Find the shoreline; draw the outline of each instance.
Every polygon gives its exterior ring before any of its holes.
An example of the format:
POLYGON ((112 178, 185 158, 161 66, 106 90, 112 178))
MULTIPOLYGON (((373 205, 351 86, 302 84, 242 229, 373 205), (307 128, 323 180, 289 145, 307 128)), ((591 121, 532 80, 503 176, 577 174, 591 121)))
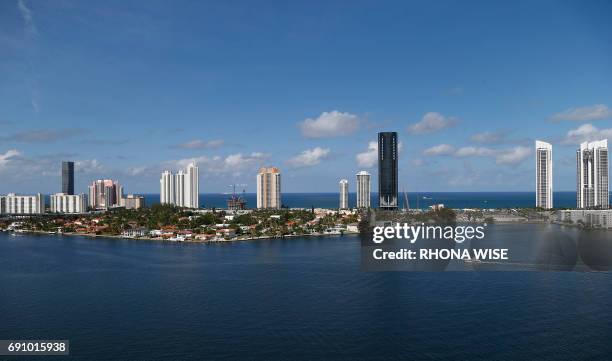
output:
POLYGON ((280 237, 273 237, 267 236, 216 240, 187 240, 181 241, 165 239, 157 237, 127 237, 119 235, 115 235, 76 233, 64 233, 50 232, 31 230, 22 230, 18 232, 13 232, 6 230, 0 230, 2 232, 41 235, 67 236, 72 237, 76 236, 95 239, 96 238, 123 240, 128 240, 152 242, 161 242, 181 244, 195 244, 227 243, 266 240, 280 240, 289 238, 306 237, 326 237, 333 236, 358 235, 360 232, 344 232, 344 234, 309 234, 287 235, 280 237))

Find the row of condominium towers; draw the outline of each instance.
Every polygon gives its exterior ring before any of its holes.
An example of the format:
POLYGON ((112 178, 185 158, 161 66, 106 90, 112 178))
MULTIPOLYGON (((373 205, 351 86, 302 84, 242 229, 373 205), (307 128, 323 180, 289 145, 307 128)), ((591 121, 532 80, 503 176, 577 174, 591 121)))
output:
MULTIPOLYGON (((50 195, 50 206, 49 210, 53 213, 85 213, 89 208, 93 210, 103 210, 118 207, 123 207, 127 209, 135 209, 143 207, 145 203, 144 196, 129 194, 124 196, 123 187, 118 181, 107 179, 94 180, 88 187, 88 197, 83 193, 75 194, 74 179, 75 164, 71 161, 63 161, 61 171, 61 192, 50 195)), ((38 214, 45 213, 45 197, 39 193, 35 195, 19 195, 10 193, 0 197, 0 214, 38 214)))
MULTIPOLYGON (((582 143, 576 153, 577 167, 577 209, 609 209, 608 145, 606 140, 582 143)), ((378 137, 378 207, 384 209, 398 209, 398 141, 396 132, 379 132, 378 137)), ((160 203, 189 208, 199 208, 199 169, 195 163, 191 163, 184 169, 177 172, 165 171, 161 174, 160 185, 160 203)), ((144 196, 133 195, 124 196, 123 188, 117 181, 106 179, 93 181, 89 188, 88 204, 91 209, 107 209, 115 207, 138 208, 144 206, 144 196)), ((535 142, 536 160, 536 207, 548 209, 553 208, 553 175, 552 144, 538 140, 535 142)), ((85 194, 74 194, 74 162, 62 162, 62 192, 51 195, 51 211, 63 213, 79 213, 87 211, 85 194)), ((265 167, 260 169, 257 175, 257 208, 281 209, 281 173, 277 167, 265 167)), ((41 213, 45 212, 44 197, 40 194, 33 196, 24 196, 10 194, 0 197, 0 213, 41 213)), ((357 208, 369 208, 371 196, 371 175, 365 171, 359 171, 357 175, 357 208)), ((349 181, 343 178, 339 183, 340 187, 339 209, 349 208, 349 181)))
MULTIPOLYGON (((380 132, 378 136, 378 207, 385 209, 396 209, 398 205, 398 145, 396 132, 380 132)), ((257 178, 257 208, 282 208, 281 197, 281 174, 278 168, 274 167, 260 168, 257 178)), ((369 208, 371 200, 371 175, 365 171, 361 171, 356 174, 357 188, 357 208, 369 208)), ((340 190, 339 209, 349 209, 349 182, 345 178, 339 181, 340 190)))
MULTIPOLYGON (((607 140, 580 143, 580 147, 576 152, 576 196, 578 209, 609 209, 609 180, 608 149, 607 140)), ((553 208, 553 173, 552 144, 537 139, 535 143, 536 163, 536 207, 547 209, 553 208)))
MULTIPOLYGON (((382 132, 378 134, 379 196, 378 207, 392 209, 398 206, 397 196, 398 192, 398 145, 396 132, 382 132)), ((161 174, 160 183, 160 204, 170 204, 190 208, 199 208, 199 175, 198 168, 193 162, 185 169, 177 172, 165 171, 161 174)), ((278 167, 263 167, 258 171, 256 188, 257 200, 257 209, 278 209, 282 207, 281 192, 281 173, 278 167)), ((361 170, 357 175, 357 207, 362 208, 370 207, 371 182, 369 173, 361 170)), ((340 208, 349 208, 348 193, 348 181, 344 179, 340 181, 340 208)), ((237 202, 233 204, 241 204, 237 202)))
MULTIPOLYGON (((88 198, 83 194, 74 194, 74 162, 66 161, 62 163, 62 191, 50 196, 50 211, 54 213, 82 213, 87 211, 87 206, 93 210, 103 210, 118 207, 133 209, 144 207, 144 197, 139 195, 124 195, 123 187, 117 180, 105 179, 94 180, 88 187, 88 198)), ((378 134, 379 207, 390 209, 397 208, 398 168, 398 153, 397 132, 383 132, 378 134)), ((189 163, 186 168, 177 172, 163 171, 160 180, 160 204, 170 204, 187 208, 199 208, 199 169, 195 163, 189 163)), ((264 167, 259 170, 257 177, 257 208, 266 209, 282 208, 281 195, 281 173, 277 167, 264 167)), ((42 193, 32 196, 11 194, 0 196, 0 213, 19 214, 36 214, 45 212, 45 201, 42 193)), ((364 208, 370 207, 370 174, 364 171, 357 173, 357 207, 364 208)), ((349 208, 348 195, 348 180, 341 180, 340 208, 349 208)), ((246 202, 234 202, 244 207, 246 202)))

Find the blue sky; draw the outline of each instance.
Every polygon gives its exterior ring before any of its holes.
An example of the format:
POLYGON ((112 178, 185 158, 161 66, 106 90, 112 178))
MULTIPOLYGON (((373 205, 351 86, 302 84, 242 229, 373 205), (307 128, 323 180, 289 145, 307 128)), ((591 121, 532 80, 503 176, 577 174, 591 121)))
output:
POLYGON ((575 190, 575 149, 580 141, 612 136, 612 3, 605 1, 432 1, 428 2, 334 1, 282 2, 260 1, 174 2, 166 1, 0 1, 0 192, 58 192, 61 159, 77 161, 77 191, 84 192, 87 183, 100 177, 118 179, 130 193, 158 192, 160 169, 177 169, 194 158, 200 164, 201 188, 204 192, 226 192, 230 183, 247 183, 247 191, 254 191, 256 169, 262 165, 276 165, 283 171, 283 192, 337 191, 340 178, 348 178, 353 192, 355 174, 363 168, 375 175, 373 142, 377 131, 398 131, 401 142, 400 185, 410 191, 516 191, 534 189, 533 141, 537 138, 553 142, 555 190, 575 190))

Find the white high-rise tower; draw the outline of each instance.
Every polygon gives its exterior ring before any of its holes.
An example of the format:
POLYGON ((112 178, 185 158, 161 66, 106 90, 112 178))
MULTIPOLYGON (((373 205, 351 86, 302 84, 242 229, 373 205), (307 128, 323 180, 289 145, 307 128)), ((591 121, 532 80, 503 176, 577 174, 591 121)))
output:
POLYGON ((174 192, 175 202, 174 204, 180 207, 185 207, 185 180, 185 175, 183 170, 179 170, 174 176, 174 192))
POLYGON ((199 208, 199 169, 195 163, 191 163, 187 168, 185 178, 185 207, 192 208, 199 208))
POLYGON ((370 197, 371 185, 371 177, 369 173, 365 171, 361 171, 356 175, 357 179, 357 208, 370 208, 370 203, 371 195, 370 197))
POLYGON ((348 180, 344 179, 343 179, 339 181, 340 191, 339 208, 342 209, 348 209, 349 207, 348 194, 348 186, 349 188, 348 180))
POLYGON ((577 152, 577 208, 587 209, 588 208, 605 209, 609 208, 609 186, 608 163, 608 151, 607 140, 602 140, 598 141, 581 143, 580 148, 577 152))
POLYGON ((199 208, 199 170, 195 162, 188 165, 187 170, 180 170, 175 174, 167 170, 162 173, 160 181, 160 203, 165 204, 172 204, 180 207, 193 208, 199 208))
POLYGON ((165 204, 175 204, 175 200, 174 197, 175 193, 174 182, 174 178, 173 174, 169 171, 164 171, 161 176, 160 183, 160 203, 165 204))
POLYGON ((546 142, 535 140, 536 166, 536 207, 547 209, 553 208, 553 174, 552 149, 552 145, 546 142))

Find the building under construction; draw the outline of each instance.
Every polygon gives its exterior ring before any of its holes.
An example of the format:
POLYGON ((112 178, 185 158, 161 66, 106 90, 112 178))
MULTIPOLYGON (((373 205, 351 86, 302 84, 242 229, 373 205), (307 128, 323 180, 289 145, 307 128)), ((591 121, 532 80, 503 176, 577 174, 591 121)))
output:
POLYGON ((227 201, 227 209, 230 210, 245 210, 247 202, 244 196, 245 190, 243 189, 242 195, 238 195, 236 192, 236 186, 235 184, 230 186, 233 187, 233 191, 231 195, 229 197, 227 201))

